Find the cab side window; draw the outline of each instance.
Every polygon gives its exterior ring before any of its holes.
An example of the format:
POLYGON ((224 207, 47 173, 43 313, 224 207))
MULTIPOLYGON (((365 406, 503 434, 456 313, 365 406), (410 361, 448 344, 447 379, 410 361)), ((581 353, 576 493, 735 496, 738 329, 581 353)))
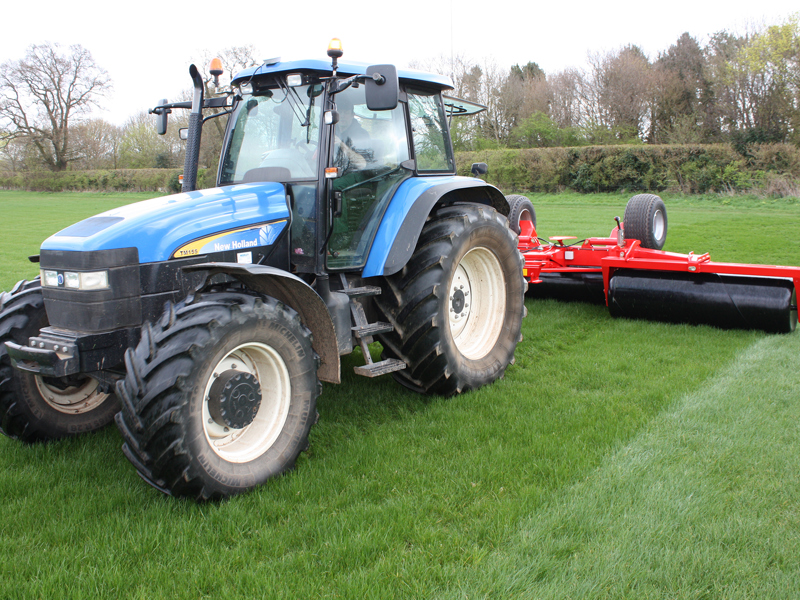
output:
POLYGON ((439 93, 427 92, 416 90, 408 90, 408 101, 416 163, 418 172, 430 172, 445 171, 450 172, 454 170, 454 161, 450 147, 447 141, 447 132, 444 107, 439 93))

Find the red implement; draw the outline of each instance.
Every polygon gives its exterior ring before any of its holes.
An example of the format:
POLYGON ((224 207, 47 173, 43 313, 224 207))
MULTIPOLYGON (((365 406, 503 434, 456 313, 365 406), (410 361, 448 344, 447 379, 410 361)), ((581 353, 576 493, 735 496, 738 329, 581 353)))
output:
POLYGON ((636 239, 624 239, 616 226, 608 238, 589 238, 576 245, 564 245, 565 241, 576 238, 567 236, 552 237, 550 243, 544 243, 538 238, 532 221, 520 221, 519 248, 525 259, 524 275, 531 284, 532 295, 557 297, 563 299, 601 299, 610 308, 611 315, 672 322, 704 323, 726 328, 762 329, 771 332, 791 332, 797 325, 797 291, 800 287, 800 267, 712 262, 708 254, 681 254, 646 248, 636 239))

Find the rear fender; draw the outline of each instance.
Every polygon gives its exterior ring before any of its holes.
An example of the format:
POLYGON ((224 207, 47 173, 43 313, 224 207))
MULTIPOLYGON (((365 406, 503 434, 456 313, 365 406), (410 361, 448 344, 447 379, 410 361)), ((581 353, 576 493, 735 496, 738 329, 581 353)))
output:
POLYGON ((502 193, 495 187, 479 179, 454 176, 435 176, 433 177, 416 177, 403 182, 394 195, 388 206, 377 232, 366 262, 362 276, 367 277, 394 274, 403 268, 412 255, 427 217, 436 205, 457 202, 469 202, 485 204, 494 208, 503 215, 508 216, 509 206, 502 193))
POLYGON ((297 311, 302 322, 313 334, 312 346, 321 359, 318 375, 320 380, 333 383, 340 383, 340 357, 335 328, 327 307, 317 292, 303 280, 285 271, 272 267, 254 264, 224 263, 202 263, 182 268, 185 272, 206 271, 210 279, 213 275, 222 274, 232 276, 256 292, 273 297, 297 311))

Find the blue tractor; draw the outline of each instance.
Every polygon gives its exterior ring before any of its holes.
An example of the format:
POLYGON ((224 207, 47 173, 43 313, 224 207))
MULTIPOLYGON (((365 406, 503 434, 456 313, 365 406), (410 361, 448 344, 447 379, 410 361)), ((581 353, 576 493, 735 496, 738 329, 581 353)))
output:
POLYGON ((504 375, 521 337, 525 286, 516 235, 508 225, 509 202, 499 190, 478 178, 457 177, 448 124, 449 115, 474 112, 475 106, 442 95, 452 84, 445 76, 398 70, 393 66, 340 63, 341 49, 333 45, 328 51, 331 61, 268 62, 236 74, 226 95, 205 99, 203 81, 193 64, 194 99, 187 103, 161 103, 155 109, 162 133, 172 109, 190 109, 182 193, 136 203, 86 219, 49 237, 31 260, 40 264, 40 278, 21 282, 0 298, 0 424, 4 434, 31 443, 96 430, 115 420, 124 440, 123 451, 144 480, 165 493, 204 501, 242 493, 291 468, 307 444, 323 382, 340 383, 340 357, 360 347, 365 363, 354 370, 367 378, 389 373, 402 385, 422 393, 450 395, 477 388, 504 375), (195 191, 202 122, 219 114, 229 115, 215 188, 195 191), (368 346, 376 337, 383 349, 380 361, 373 361, 368 346))

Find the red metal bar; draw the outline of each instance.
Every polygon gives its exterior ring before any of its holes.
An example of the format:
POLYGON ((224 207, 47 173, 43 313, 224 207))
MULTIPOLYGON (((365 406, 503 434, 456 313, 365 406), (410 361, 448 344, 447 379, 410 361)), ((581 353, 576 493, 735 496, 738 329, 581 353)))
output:
POLYGON ((593 272, 602 271, 606 296, 611 275, 618 268, 659 271, 691 272, 791 279, 796 289, 800 293, 800 267, 716 262, 711 261, 708 253, 697 255, 693 253, 683 254, 641 248, 639 240, 626 240, 621 247, 615 237, 586 239, 580 245, 564 246, 564 240, 573 238, 558 237, 555 244, 539 245, 532 223, 520 223, 524 230, 520 236, 519 248, 525 259, 524 274, 530 283, 540 283, 540 273, 593 272))

